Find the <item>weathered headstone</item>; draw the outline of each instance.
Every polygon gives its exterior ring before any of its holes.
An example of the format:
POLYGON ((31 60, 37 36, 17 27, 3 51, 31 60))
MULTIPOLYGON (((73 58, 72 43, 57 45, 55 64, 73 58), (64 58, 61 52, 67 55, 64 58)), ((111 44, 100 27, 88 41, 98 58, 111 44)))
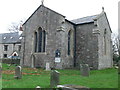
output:
POLYGON ((46 63, 46 69, 47 71, 51 70, 50 65, 50 63, 46 63))
POLYGON ((0 80, 2 76, 2 63, 0 61, 0 80))
POLYGON ((0 79, 2 76, 2 67, 0 67, 0 79))
POLYGON ((120 74, 120 59, 118 62, 118 74, 120 74))
POLYGON ((90 68, 89 68, 88 64, 80 64, 80 72, 82 76, 89 76, 90 72, 90 68))
POLYGON ((59 83, 59 75, 60 73, 58 71, 54 70, 51 72, 51 76, 50 85, 52 87, 56 87, 59 83))
POLYGON ((17 79, 21 79, 22 77, 22 70, 21 66, 17 66, 15 69, 15 74, 14 78, 17 79))
POLYGON ((61 90, 90 90, 90 88, 84 86, 76 85, 68 84, 64 84, 66 85, 57 85, 57 88, 61 88, 61 90))

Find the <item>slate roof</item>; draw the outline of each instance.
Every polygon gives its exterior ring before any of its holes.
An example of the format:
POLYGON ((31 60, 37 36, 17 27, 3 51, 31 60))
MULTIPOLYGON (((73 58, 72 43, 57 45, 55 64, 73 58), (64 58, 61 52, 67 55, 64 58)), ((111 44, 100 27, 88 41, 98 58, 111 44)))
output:
POLYGON ((19 39, 20 37, 18 33, 2 33, 4 34, 0 34, 0 43, 5 44, 20 43, 21 40, 19 39))
POLYGON ((85 17, 72 20, 71 21, 72 23, 77 24, 82 24, 94 22, 94 19, 99 15, 92 15, 94 16, 89 16, 85 17))

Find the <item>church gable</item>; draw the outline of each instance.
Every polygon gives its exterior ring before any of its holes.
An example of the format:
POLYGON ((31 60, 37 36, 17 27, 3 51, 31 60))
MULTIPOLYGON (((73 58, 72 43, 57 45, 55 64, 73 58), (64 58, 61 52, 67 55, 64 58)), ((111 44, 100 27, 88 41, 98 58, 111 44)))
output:
POLYGON ((30 14, 32 15, 27 19, 23 25, 27 23, 29 19, 31 19, 34 15, 36 13, 40 10, 42 10, 40 12, 42 13, 44 9, 45 11, 45 9, 51 12, 55 12, 54 13, 61 16, 65 18, 65 16, 63 16, 63 15, 59 13, 54 11, 55 10, 51 10, 51 9, 44 6, 45 5, 41 5, 32 13, 34 14, 30 14))

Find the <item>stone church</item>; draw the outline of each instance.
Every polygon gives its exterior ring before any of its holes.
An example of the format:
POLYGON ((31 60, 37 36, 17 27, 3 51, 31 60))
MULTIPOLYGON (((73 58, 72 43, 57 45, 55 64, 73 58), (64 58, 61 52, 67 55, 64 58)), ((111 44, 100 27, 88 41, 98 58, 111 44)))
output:
POLYGON ((23 31, 22 38, 23 36, 22 43, 22 56, 21 65, 23 66, 36 67, 40 67, 45 68, 47 62, 48 63, 49 63, 51 68, 59 69, 78 68, 79 68, 80 64, 88 64, 91 69, 101 69, 108 68, 112 67, 113 63, 112 56, 112 52, 111 33, 112 33, 106 14, 104 10, 99 14, 92 16, 85 17, 76 19, 71 21, 66 19, 65 16, 64 16, 59 13, 58 13, 43 5, 40 5, 35 11, 26 21, 23 25, 23 31))

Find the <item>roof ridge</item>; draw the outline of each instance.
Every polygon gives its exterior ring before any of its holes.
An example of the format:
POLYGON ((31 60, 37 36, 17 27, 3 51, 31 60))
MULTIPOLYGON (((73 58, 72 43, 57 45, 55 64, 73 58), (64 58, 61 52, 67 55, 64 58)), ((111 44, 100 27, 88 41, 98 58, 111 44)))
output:
POLYGON ((95 18, 100 14, 95 14, 97 15, 93 15, 80 18, 71 20, 71 22, 75 23, 76 24, 81 24, 94 22, 94 18, 95 18))
MULTIPOLYGON (((95 14, 97 15, 86 16, 79 18, 77 18, 72 20, 77 20, 78 19, 90 17, 94 16, 98 16, 100 14, 95 14)), ((71 19, 70 21, 72 21, 71 19)))

